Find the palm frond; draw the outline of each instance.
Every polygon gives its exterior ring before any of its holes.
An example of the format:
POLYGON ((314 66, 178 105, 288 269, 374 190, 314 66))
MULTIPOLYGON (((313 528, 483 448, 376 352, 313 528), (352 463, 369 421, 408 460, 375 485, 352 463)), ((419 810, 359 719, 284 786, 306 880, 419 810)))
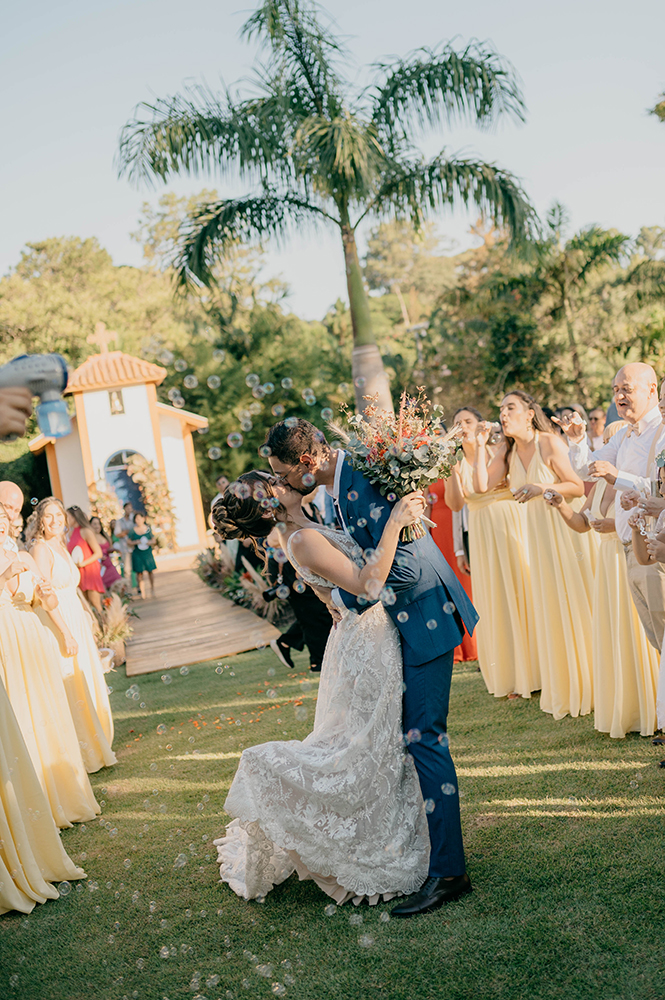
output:
POLYGON ((426 214, 448 207, 473 205, 496 225, 508 231, 514 244, 524 243, 534 229, 536 220, 535 212, 519 182, 510 172, 501 169, 490 163, 463 158, 448 158, 443 151, 430 161, 392 161, 384 182, 370 207, 370 211, 393 211, 397 216, 410 217, 417 226, 426 214))
POLYGON ((128 122, 122 130, 117 158, 120 175, 127 174, 133 180, 150 182, 157 178, 163 180, 181 173, 197 176, 201 173, 226 172, 234 165, 241 175, 266 175, 270 170, 282 176, 290 167, 284 143, 285 126, 283 100, 275 93, 236 105, 227 93, 222 101, 204 87, 188 87, 183 94, 158 100, 154 105, 142 104, 136 109, 148 117, 136 117, 128 122))
POLYGON ((348 111, 332 119, 322 116, 314 116, 304 121, 296 134, 293 150, 294 167, 297 175, 304 181, 309 178, 318 192, 334 196, 334 192, 345 191, 350 199, 367 197, 376 187, 376 180, 385 162, 385 157, 374 128, 348 111))
POLYGON ((626 283, 632 294, 627 303, 627 308, 632 311, 655 302, 665 302, 665 260, 644 260, 632 267, 627 276, 626 283))
POLYGON ((239 242, 254 243, 271 237, 281 239, 285 237, 291 227, 298 226, 315 225, 323 220, 336 221, 319 207, 293 194, 281 195, 269 193, 264 195, 234 199, 225 199, 205 204, 188 219, 182 228, 182 236, 177 257, 173 262, 180 286, 185 287, 193 281, 209 286, 214 283, 213 269, 216 262, 232 244, 239 242))
POLYGON ((299 79, 300 84, 308 89, 318 113, 323 115, 328 109, 329 98, 339 92, 342 82, 335 72, 334 66, 336 59, 345 54, 345 48, 329 27, 324 27, 321 22, 322 10, 314 0, 263 0, 259 7, 248 19, 241 30, 241 37, 248 40, 259 38, 271 51, 274 67, 286 68, 299 79))
POLYGON ((593 270, 605 263, 619 263, 625 254, 630 243, 630 236, 611 230, 604 230, 596 226, 591 226, 582 230, 569 240, 566 245, 566 250, 573 251, 578 251, 580 260, 578 274, 579 279, 584 282, 593 270))
POLYGON ((438 52, 428 48, 419 49, 407 57, 389 64, 376 64, 376 69, 385 76, 383 83, 375 87, 372 97, 372 117, 380 131, 390 134, 406 135, 408 119, 414 120, 420 127, 459 123, 469 123, 487 127, 503 115, 519 121, 525 121, 525 107, 517 75, 511 64, 501 58, 488 43, 473 41, 459 52, 449 42, 438 52))

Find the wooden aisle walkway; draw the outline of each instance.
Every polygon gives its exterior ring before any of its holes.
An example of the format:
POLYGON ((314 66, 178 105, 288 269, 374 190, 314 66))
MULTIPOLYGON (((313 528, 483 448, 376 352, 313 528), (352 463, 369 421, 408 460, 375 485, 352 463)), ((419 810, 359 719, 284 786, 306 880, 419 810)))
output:
POLYGON ((222 657, 253 649, 268 643, 279 635, 279 631, 270 623, 224 598, 202 582, 193 570, 180 570, 156 575, 156 599, 134 602, 139 618, 132 619, 134 633, 127 647, 126 674, 130 676, 160 671, 222 657))

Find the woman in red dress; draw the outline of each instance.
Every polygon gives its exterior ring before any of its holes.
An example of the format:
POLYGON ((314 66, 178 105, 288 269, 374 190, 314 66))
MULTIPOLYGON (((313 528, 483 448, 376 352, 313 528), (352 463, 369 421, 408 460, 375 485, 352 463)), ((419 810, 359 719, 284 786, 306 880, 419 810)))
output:
POLYGON ((72 506, 67 509, 67 521, 70 533, 67 548, 80 571, 80 588, 91 605, 101 614, 102 610, 101 595, 106 591, 101 577, 100 562, 103 555, 87 517, 80 507, 72 506))
MULTIPOLYGON (((430 491, 432 499, 432 504, 429 515, 436 524, 431 530, 431 536, 455 573, 470 599, 472 599, 472 587, 467 555, 460 550, 460 556, 455 555, 455 546, 453 538, 453 511, 446 505, 444 497, 444 481, 438 481, 431 486, 430 491)), ((455 662, 478 660, 476 638, 465 633, 462 642, 455 650, 454 658, 455 662)))

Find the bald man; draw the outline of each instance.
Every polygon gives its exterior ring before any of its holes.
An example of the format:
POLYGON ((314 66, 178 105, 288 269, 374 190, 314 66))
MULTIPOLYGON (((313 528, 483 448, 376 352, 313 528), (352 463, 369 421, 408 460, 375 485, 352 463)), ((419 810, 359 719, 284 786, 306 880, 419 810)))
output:
MULTIPOLYGON (((20 517, 24 499, 24 495, 18 486, 14 483, 10 481, 0 481, 0 502, 3 506, 10 520, 10 524, 14 524, 20 517)), ((8 535, 4 544, 4 548, 9 551, 18 552, 18 547, 15 541, 8 535)))
POLYGON ((615 434, 609 442, 597 451, 591 452, 584 430, 568 429, 570 463, 581 478, 604 479, 616 488, 615 519, 616 531, 624 546, 631 594, 650 643, 661 651, 665 629, 665 566, 660 563, 650 566, 639 566, 632 549, 632 530, 628 522, 638 491, 645 492, 654 458, 653 452, 661 431, 657 377, 652 366, 641 363, 624 365, 617 373, 613 383, 614 399, 619 416, 629 425, 615 434))

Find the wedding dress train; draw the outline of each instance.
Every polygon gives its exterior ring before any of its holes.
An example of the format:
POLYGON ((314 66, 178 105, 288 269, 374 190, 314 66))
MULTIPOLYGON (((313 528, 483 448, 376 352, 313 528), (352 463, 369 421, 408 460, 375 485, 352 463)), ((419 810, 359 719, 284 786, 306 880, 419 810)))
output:
MULTIPOLYGON (((221 879, 245 899, 261 898, 296 870, 301 879, 311 878, 338 903, 366 898, 371 902, 416 891, 427 877, 430 848, 425 808, 413 759, 404 749, 402 734, 402 658, 399 634, 380 603, 359 615, 349 611, 331 633, 323 661, 313 732, 303 741, 276 741, 245 749, 224 807, 234 819, 216 842, 221 879)), ((335 545, 356 562, 362 561, 361 550, 347 534, 321 528, 335 545)), ((300 576, 308 583, 331 585, 299 566, 300 576)))

